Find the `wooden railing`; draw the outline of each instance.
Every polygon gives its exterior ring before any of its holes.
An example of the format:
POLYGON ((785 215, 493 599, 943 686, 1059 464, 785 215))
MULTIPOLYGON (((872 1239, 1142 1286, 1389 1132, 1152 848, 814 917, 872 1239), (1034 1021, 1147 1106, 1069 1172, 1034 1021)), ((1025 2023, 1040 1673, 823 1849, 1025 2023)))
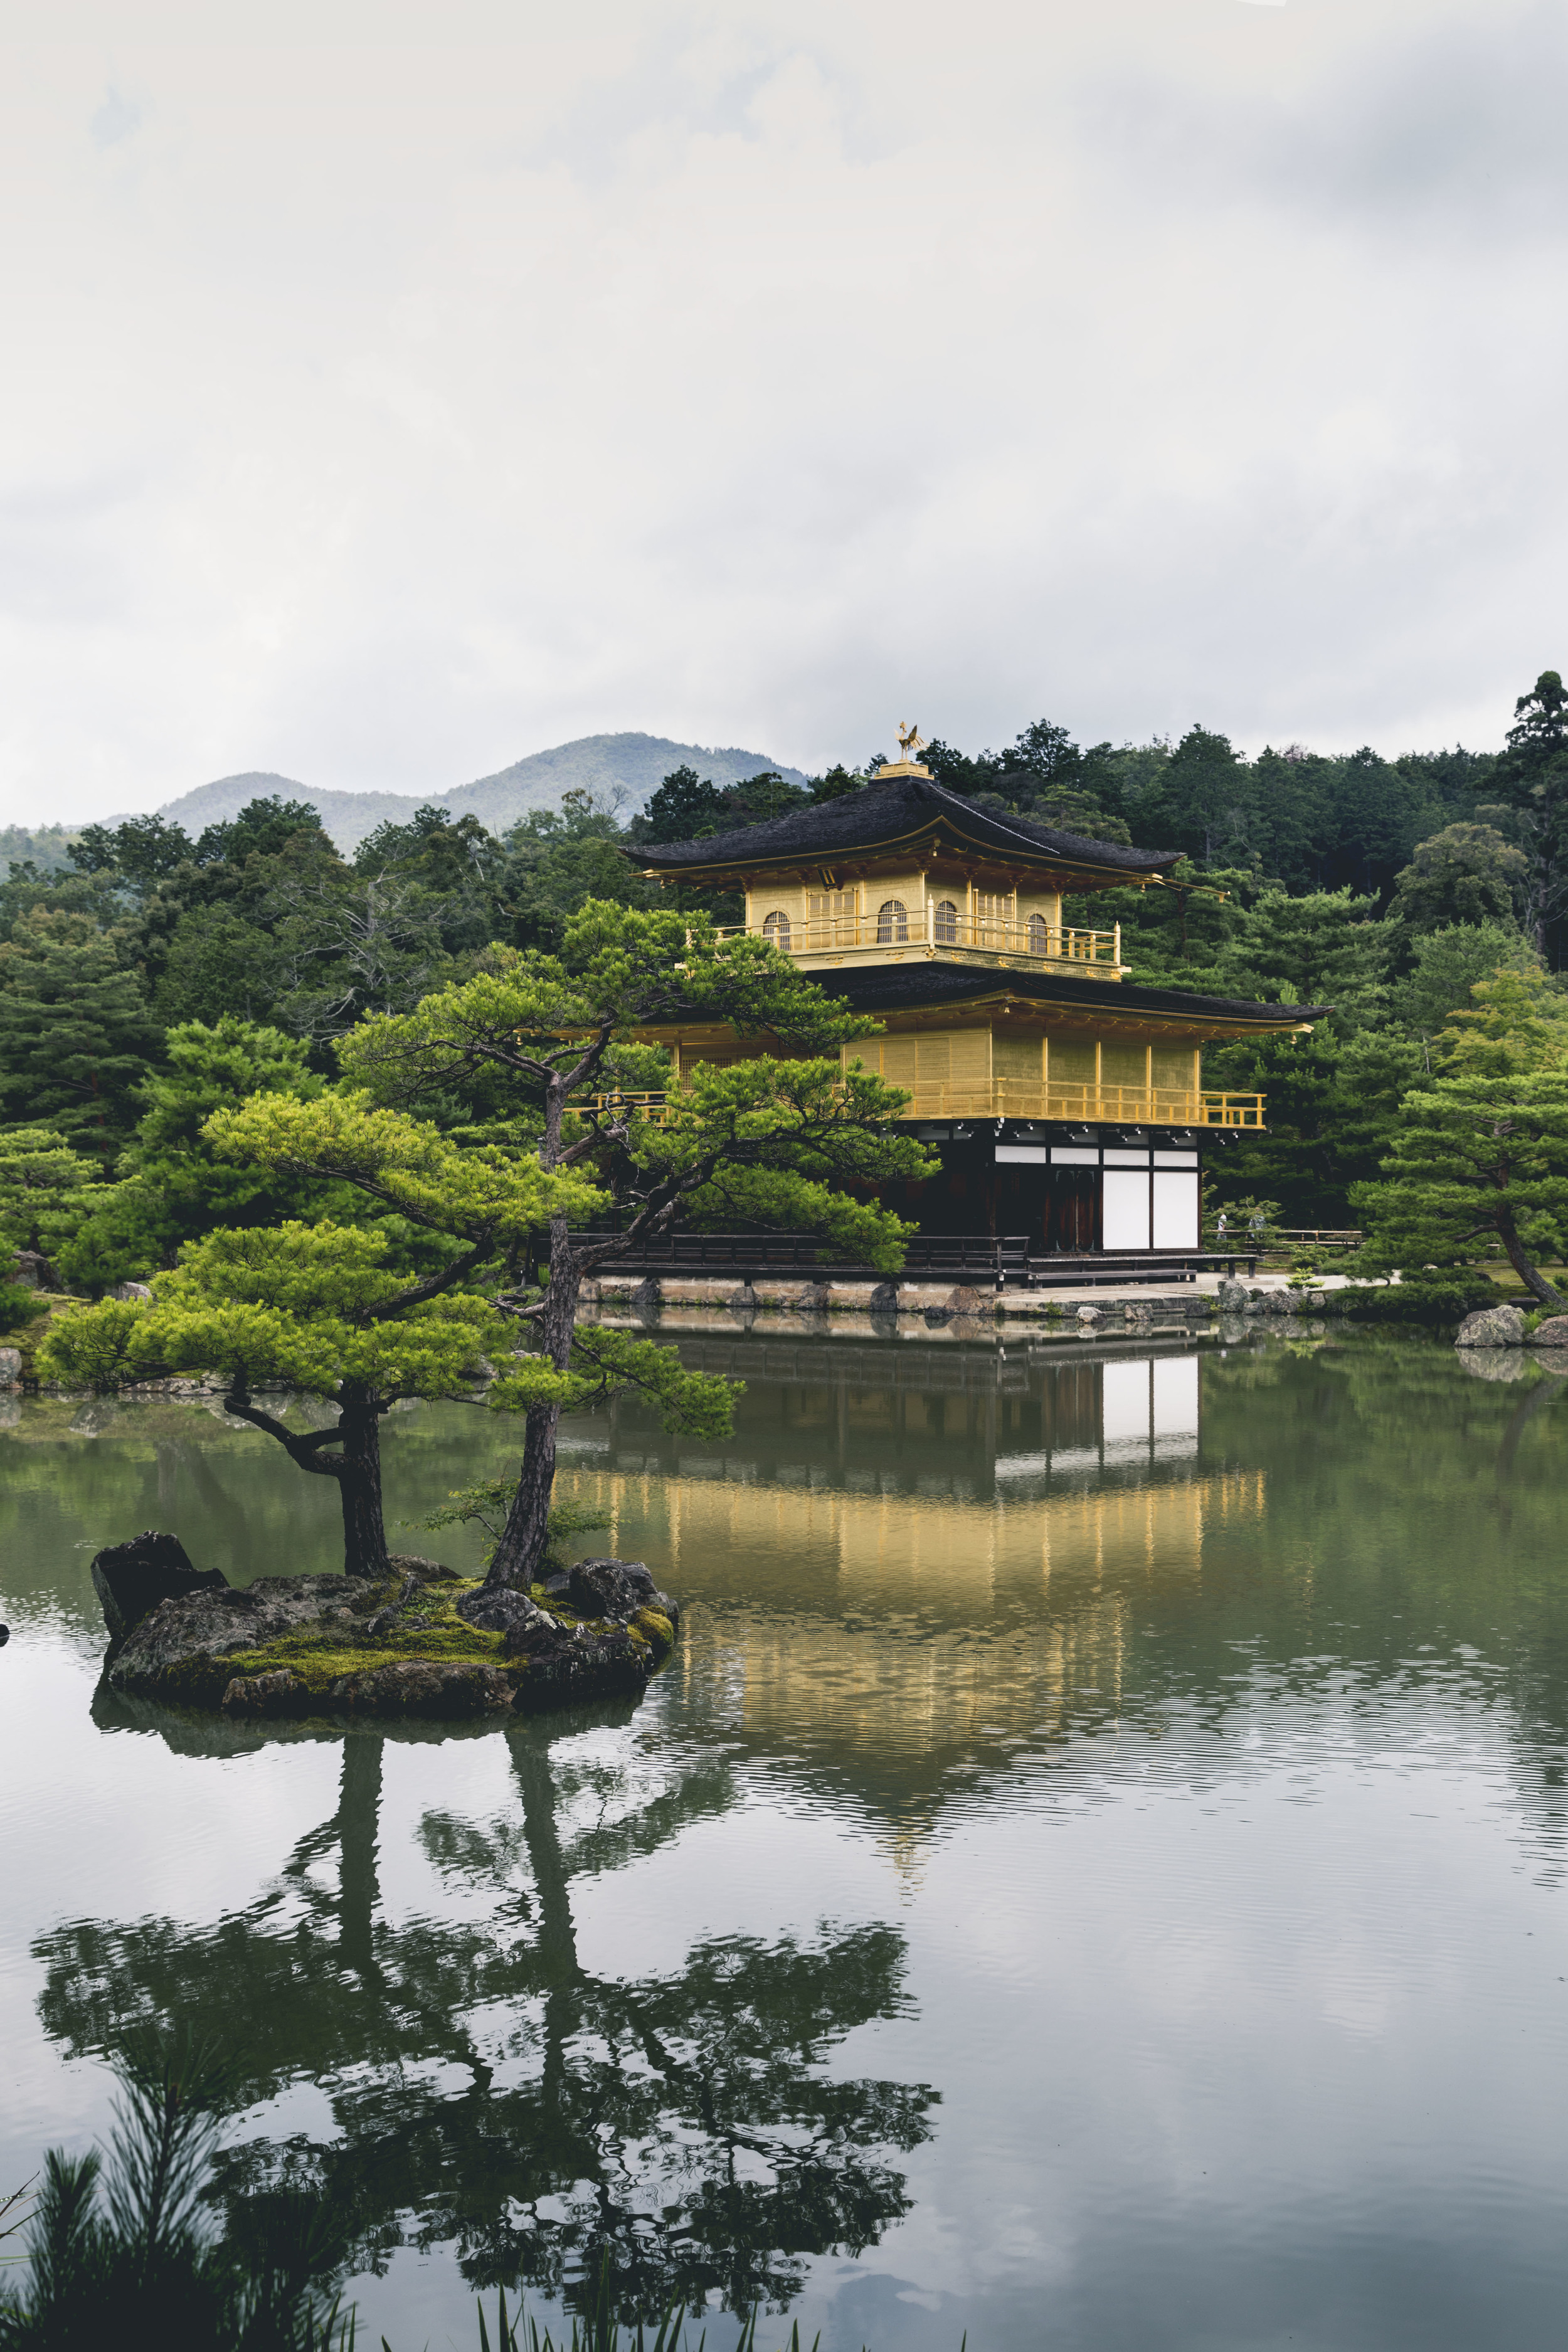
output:
POLYGON ((1040 1084, 998 1077, 979 1085, 914 1083, 907 1119, 1005 1118, 1022 1121, 1044 1120, 1089 1124, 1246 1129, 1262 1129, 1265 1097, 1058 1082, 1040 1084))
POLYGON ((857 917, 826 918, 720 929, 715 935, 720 940, 742 937, 766 938, 783 951, 796 957, 879 948, 932 947, 986 951, 1031 961, 1098 965, 1109 972, 1121 969, 1120 924, 1106 931, 1053 926, 1040 917, 1020 923, 987 920, 917 907, 892 918, 871 910, 857 917))
MULTIPOLYGON (((909 1090, 911 1099, 900 1118, 905 1121, 1005 1119, 1144 1127, 1262 1129, 1266 1098, 1262 1096, 1062 1085, 1036 1086, 1008 1079, 994 1079, 988 1085, 916 1084, 909 1090)), ((625 1106, 661 1125, 668 1122, 678 1112, 664 1093, 624 1093, 593 1097, 597 1111, 625 1106)))
MULTIPOLYGON (((892 1286, 936 1277, 979 1280, 993 1286, 1038 1287, 1152 1279, 1192 1283, 1199 1272, 1255 1268, 1258 1253, 1243 1239, 1210 1251, 1047 1252, 1037 1238, 914 1234, 907 1239, 901 1271, 889 1279, 892 1286)), ((605 1269, 610 1278, 650 1272, 696 1279, 718 1276, 748 1282, 785 1274, 809 1279, 879 1278, 878 1272, 858 1260, 839 1258, 821 1237, 810 1234, 700 1233, 684 1231, 645 1237, 605 1269)), ((589 1227, 591 1236, 608 1233, 608 1227, 589 1227)))

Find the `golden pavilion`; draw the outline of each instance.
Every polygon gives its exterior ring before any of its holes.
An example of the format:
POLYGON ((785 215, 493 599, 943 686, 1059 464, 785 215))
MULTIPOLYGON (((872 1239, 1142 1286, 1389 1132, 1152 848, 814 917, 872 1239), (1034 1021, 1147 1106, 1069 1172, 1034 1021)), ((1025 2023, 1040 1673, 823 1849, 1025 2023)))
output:
MULTIPOLYGON (((768 939, 830 992, 884 1024, 883 1034, 844 1051, 911 1096, 906 1125, 942 1158, 942 1177, 887 1192, 888 1203, 931 1234, 1026 1236, 1030 1253, 1192 1253, 1200 1248, 1203 1145, 1266 1124, 1264 1098, 1205 1091, 1201 1060, 1204 1045, 1250 1034, 1303 1031, 1328 1008, 1227 1000, 1137 985, 1123 960, 1120 926, 1083 929, 1064 921, 1064 900, 1110 889, 1158 887, 1181 856, 1081 838, 963 799, 910 757, 882 767, 865 789, 733 832, 638 850, 645 874, 661 883, 744 894, 745 931, 768 939)), ((767 1048, 718 1024, 651 1032, 682 1067, 744 1059, 767 1048)))

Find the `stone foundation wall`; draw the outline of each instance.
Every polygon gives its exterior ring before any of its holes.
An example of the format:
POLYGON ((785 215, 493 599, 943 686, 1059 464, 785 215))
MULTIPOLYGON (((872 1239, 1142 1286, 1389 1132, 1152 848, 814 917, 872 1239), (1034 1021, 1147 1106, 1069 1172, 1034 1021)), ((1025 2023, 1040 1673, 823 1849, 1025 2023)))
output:
POLYGON ((989 1307, 994 1288, 956 1287, 951 1280, 929 1282, 818 1281, 763 1277, 752 1285, 739 1284, 735 1277, 629 1276, 584 1283, 580 1296, 583 1307, 685 1306, 722 1307, 736 1303, 759 1308, 810 1313, 923 1312, 931 1308, 947 1307, 958 1297, 989 1307))
POLYGON ((1157 1329, 1171 1333, 1207 1326, 1212 1305, 1191 1286, 1131 1298, 1067 1298, 1016 1288, 954 1285, 950 1282, 762 1281, 752 1287, 723 1279, 661 1276, 584 1284, 581 1297, 581 1314, 616 1325, 645 1324, 672 1333, 685 1321, 779 1319, 782 1327, 819 1328, 830 1317, 836 1331, 870 1335, 889 1318, 948 1330, 956 1336, 993 1334, 1005 1325, 1026 1325, 1046 1336, 1087 1337, 1157 1329))

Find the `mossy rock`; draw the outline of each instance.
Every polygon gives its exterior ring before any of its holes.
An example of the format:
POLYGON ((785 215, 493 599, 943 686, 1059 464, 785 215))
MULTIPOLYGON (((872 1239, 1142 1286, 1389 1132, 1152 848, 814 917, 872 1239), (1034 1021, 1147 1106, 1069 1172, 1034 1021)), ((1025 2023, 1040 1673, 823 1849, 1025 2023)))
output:
POLYGON ((526 1712, 640 1690, 674 1645, 675 1624, 662 1611, 645 1606, 629 1622, 584 1618, 536 1586, 531 1598, 554 1631, 521 1648, 511 1636, 470 1625, 456 1605, 479 1584, 433 1563, 403 1559, 389 1577, 372 1583, 331 1577, 261 1580, 247 1588, 169 1600, 135 1627, 108 1665, 108 1680, 119 1692, 241 1717, 361 1715, 464 1717, 526 1712))

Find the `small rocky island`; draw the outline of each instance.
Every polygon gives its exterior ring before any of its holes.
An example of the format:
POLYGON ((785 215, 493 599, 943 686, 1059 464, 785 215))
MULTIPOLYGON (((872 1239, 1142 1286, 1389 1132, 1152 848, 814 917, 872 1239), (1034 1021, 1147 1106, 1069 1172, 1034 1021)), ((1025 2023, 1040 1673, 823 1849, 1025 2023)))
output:
POLYGON ((606 1559, 583 1561, 523 1592, 494 1590, 426 1559, 397 1556, 379 1580, 329 1574, 259 1579, 246 1587, 232 1587, 218 1570, 197 1571, 174 1537, 150 1531, 97 1554, 90 1570, 110 1638, 105 1677, 120 1693, 245 1719, 319 1716, 464 1718, 536 1711, 641 1691, 674 1644, 679 1611, 642 1563, 606 1559))

